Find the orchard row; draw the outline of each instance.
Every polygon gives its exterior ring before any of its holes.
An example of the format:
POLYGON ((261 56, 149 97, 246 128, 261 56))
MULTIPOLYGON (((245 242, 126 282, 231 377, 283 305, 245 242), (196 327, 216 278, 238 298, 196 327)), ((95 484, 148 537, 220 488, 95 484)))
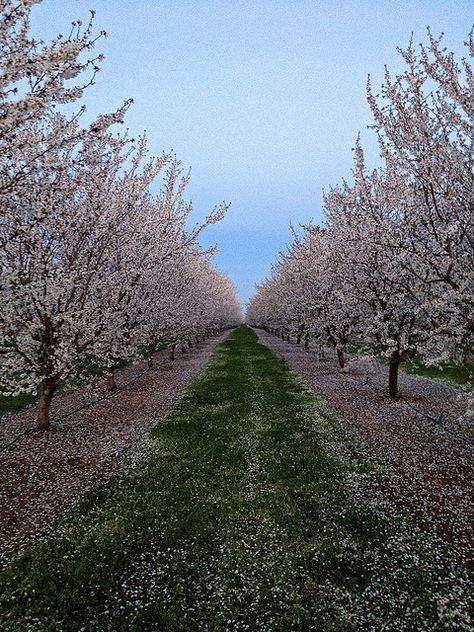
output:
POLYGON ((112 373, 118 363, 152 353, 163 340, 171 344, 225 329, 242 319, 234 288, 227 277, 212 265, 212 253, 199 245, 200 232, 223 217, 228 206, 218 206, 200 226, 187 230, 191 206, 184 196, 188 178, 175 157, 148 158, 145 137, 135 142, 115 129, 122 122, 130 101, 113 113, 99 116, 90 125, 81 125, 85 107, 78 106, 73 114, 60 113, 66 103, 70 112, 93 82, 102 56, 93 57, 92 48, 105 33, 93 34, 93 13, 89 24, 75 23, 68 37, 59 36, 49 43, 34 40, 29 33, 29 16, 33 0, 1 0, 0 43, 0 199, 2 211, 0 218, 0 382, 3 395, 39 392, 38 424, 48 428, 50 400, 59 385, 70 380, 86 378, 97 365, 112 373))
MULTIPOLYGON (((401 362, 415 355, 423 357, 427 362, 464 361, 472 356, 474 343, 474 74, 467 58, 459 62, 428 32, 429 42, 418 49, 412 46, 402 52, 406 70, 393 78, 387 70, 380 94, 374 94, 369 82, 367 92, 384 166, 371 171, 367 169, 359 139, 356 144, 353 179, 331 189, 324 198, 325 220, 321 226, 307 225, 301 234, 294 233, 293 242, 286 253, 281 253, 270 279, 261 284, 248 309, 248 322, 284 336, 289 335, 337 348, 340 365, 344 365, 344 350, 351 344, 389 358, 389 393, 394 397, 398 390, 398 369, 401 362)), ((474 57, 474 38, 472 32, 467 47, 468 56, 474 57)))

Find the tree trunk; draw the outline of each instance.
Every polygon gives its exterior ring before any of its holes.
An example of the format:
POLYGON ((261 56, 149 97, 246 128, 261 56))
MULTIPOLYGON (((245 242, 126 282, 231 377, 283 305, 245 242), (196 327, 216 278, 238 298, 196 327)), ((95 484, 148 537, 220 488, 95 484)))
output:
POLYGON ((108 371, 107 379, 108 387, 110 391, 114 391, 117 390, 117 387, 115 379, 115 371, 114 367, 110 367, 108 371))
POLYGON ((301 340, 301 335, 299 334, 297 335, 296 344, 299 345, 301 340))
POLYGON ((147 361, 148 367, 149 370, 153 369, 154 363, 154 361, 153 356, 149 356, 147 361))
POLYGON ((172 360, 176 360, 175 359, 176 343, 174 343, 171 345, 169 358, 172 360))
POLYGON ((345 362, 344 353, 342 349, 338 348, 335 350, 337 351, 337 355, 338 361, 340 368, 344 368, 345 364, 345 362))
POLYGON ((43 389, 39 401, 37 411, 37 422, 38 428, 45 430, 50 428, 50 421, 49 414, 52 397, 60 379, 56 378, 45 378, 43 381, 43 389))
POLYGON ((395 398, 398 394, 398 373, 400 362, 400 355, 398 351, 393 351, 393 352, 390 358, 389 369, 389 393, 390 397, 395 398))
POLYGON ((286 340, 287 338, 287 342, 290 342, 290 336, 288 333, 286 340))

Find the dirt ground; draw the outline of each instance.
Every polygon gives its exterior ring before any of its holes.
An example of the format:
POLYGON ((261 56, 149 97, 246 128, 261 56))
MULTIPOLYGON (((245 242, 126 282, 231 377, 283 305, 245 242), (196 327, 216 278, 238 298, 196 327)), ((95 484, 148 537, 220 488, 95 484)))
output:
POLYGON ((166 351, 156 353, 154 370, 148 371, 145 360, 117 371, 118 392, 109 397, 105 387, 105 378, 97 379, 93 385, 59 393, 54 398, 51 411, 52 429, 48 431, 35 431, 35 408, 30 408, 0 418, 0 569, 5 567, 15 554, 34 541, 39 541, 52 532, 56 520, 74 505, 80 497, 101 477, 113 471, 132 449, 140 445, 151 427, 164 417, 174 403, 183 393, 194 376, 206 365, 215 346, 226 334, 222 334, 195 347, 187 353, 177 353, 174 361, 170 360, 166 351))
POLYGON ((384 495, 396 510, 408 510, 417 520, 420 525, 435 533, 452 547, 454 552, 470 571, 474 571, 474 442, 472 413, 467 395, 439 381, 402 373, 399 380, 401 397, 393 401, 387 395, 388 369, 373 359, 363 358, 351 360, 343 373, 338 367, 335 351, 326 350, 325 359, 319 360, 317 352, 284 341, 264 331, 256 330, 261 342, 286 359, 291 369, 297 373, 309 388, 326 401, 344 423, 354 430, 360 439, 359 455, 386 466, 386 474, 381 475, 379 483, 384 495), (441 409, 445 417, 440 425, 424 416, 435 418, 441 409))

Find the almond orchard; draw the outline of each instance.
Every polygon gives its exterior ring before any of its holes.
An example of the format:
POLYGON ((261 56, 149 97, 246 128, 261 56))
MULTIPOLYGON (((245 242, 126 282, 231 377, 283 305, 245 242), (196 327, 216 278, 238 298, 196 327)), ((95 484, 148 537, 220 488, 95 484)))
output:
POLYGON ((86 105, 88 90, 100 77, 104 31, 97 30, 95 14, 47 42, 33 36, 32 17, 42 0, 0 0, 0 553, 0 631, 84 632, 201 631, 468 631, 473 629, 474 498, 474 70, 474 32, 467 38, 465 58, 457 59, 429 29, 424 44, 399 49, 405 70, 393 76, 387 68, 380 89, 367 82, 367 96, 381 161, 371 169, 358 136, 351 177, 324 193, 324 220, 290 229, 292 239, 243 311, 232 281, 213 261, 218 248, 201 245, 209 227, 225 219, 230 204, 219 203, 198 223, 188 194, 190 173, 173 151, 153 156, 145 133, 133 139, 123 128, 134 102, 125 99, 114 111, 90 117, 86 105))
MULTIPOLYGON (((248 309, 248 322, 282 334, 304 338, 337 349, 342 367, 344 349, 353 344, 389 358, 389 391, 392 398, 398 394, 398 365, 416 354, 429 362, 472 360, 474 345, 474 152, 472 141, 474 130, 474 81, 472 69, 466 60, 458 65, 452 54, 430 35, 429 44, 417 53, 413 47, 400 51, 407 66, 404 73, 392 78, 388 71, 380 93, 375 95, 369 83, 367 92, 384 162, 382 167, 372 170, 366 167, 363 149, 357 141, 352 183, 345 181, 330 190, 325 197, 325 222, 320 226, 307 226, 280 258, 271 278, 260 286, 248 309)), ((468 45, 469 54, 474 57, 474 40, 472 33, 468 45)))
POLYGON ((111 373, 118 362, 135 358, 144 347, 151 353, 161 341, 179 341, 227 328, 240 320, 240 310, 230 280, 211 265, 211 254, 200 247, 198 237, 203 230, 223 217, 228 207, 224 204, 212 211, 203 224, 188 232, 186 225, 192 206, 184 198, 188 177, 182 174, 179 160, 171 156, 147 157, 145 137, 136 142, 114 131, 116 125, 122 123, 129 101, 112 114, 102 115, 85 128, 80 123, 83 106, 68 118, 58 112, 58 105, 78 101, 94 78, 101 58, 89 56, 99 37, 93 35, 92 21, 84 28, 77 22, 68 38, 57 37, 49 46, 28 37, 28 9, 32 2, 4 2, 0 36, 2 71, 0 82, 1 144, 0 189, 2 213, 0 220, 0 326, 0 371, 6 394, 42 391, 38 406, 38 426, 49 427, 49 407, 54 393, 61 383, 86 376, 92 366, 105 366, 111 373), (158 179, 161 184, 160 194, 152 194, 149 187, 158 179))

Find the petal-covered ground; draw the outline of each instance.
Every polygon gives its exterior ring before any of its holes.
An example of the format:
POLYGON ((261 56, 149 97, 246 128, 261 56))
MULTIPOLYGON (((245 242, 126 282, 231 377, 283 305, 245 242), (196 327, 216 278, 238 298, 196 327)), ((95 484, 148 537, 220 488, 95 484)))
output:
POLYGON ((346 372, 341 372, 334 351, 327 350, 323 360, 313 351, 307 353, 303 347, 285 341, 261 330, 257 330, 261 342, 286 359, 291 369, 300 375, 306 385, 326 400, 344 424, 356 432, 361 439, 357 454, 387 467, 386 476, 381 476, 379 482, 388 501, 400 509, 406 509, 417 516, 418 522, 453 546, 454 551, 470 570, 474 572, 474 431, 472 411, 468 414, 471 401, 465 393, 440 381, 401 373, 400 380, 401 397, 397 400, 389 399, 387 391, 388 369, 374 359, 356 358, 349 363, 346 372), (423 415, 435 418, 441 409, 444 415, 442 424, 438 425, 423 415))
POLYGON ((0 569, 10 561, 13 555, 30 543, 42 538, 53 530, 56 519, 73 506, 94 482, 117 467, 132 448, 141 444, 152 426, 165 415, 184 391, 198 371, 207 363, 214 348, 222 335, 200 344, 184 354, 177 352, 175 361, 170 361, 167 350, 157 353, 154 359, 155 368, 149 372, 144 361, 117 371, 118 392, 112 396, 107 392, 104 378, 97 380, 88 388, 83 387, 58 393, 53 400, 51 413, 53 429, 47 432, 36 432, 35 410, 31 408, 0 418, 0 569))
POLYGON ((366 460, 353 457, 359 443, 287 367, 286 363, 257 341, 255 333, 243 326, 218 346, 209 367, 195 380, 165 420, 154 428, 146 444, 129 458, 127 465, 88 492, 50 540, 25 552, 0 577, 0 629, 12 632, 23 630, 149 631, 154 630, 272 631, 341 630, 469 630, 469 587, 463 572, 443 547, 408 519, 394 516, 372 493, 377 470, 366 460))

